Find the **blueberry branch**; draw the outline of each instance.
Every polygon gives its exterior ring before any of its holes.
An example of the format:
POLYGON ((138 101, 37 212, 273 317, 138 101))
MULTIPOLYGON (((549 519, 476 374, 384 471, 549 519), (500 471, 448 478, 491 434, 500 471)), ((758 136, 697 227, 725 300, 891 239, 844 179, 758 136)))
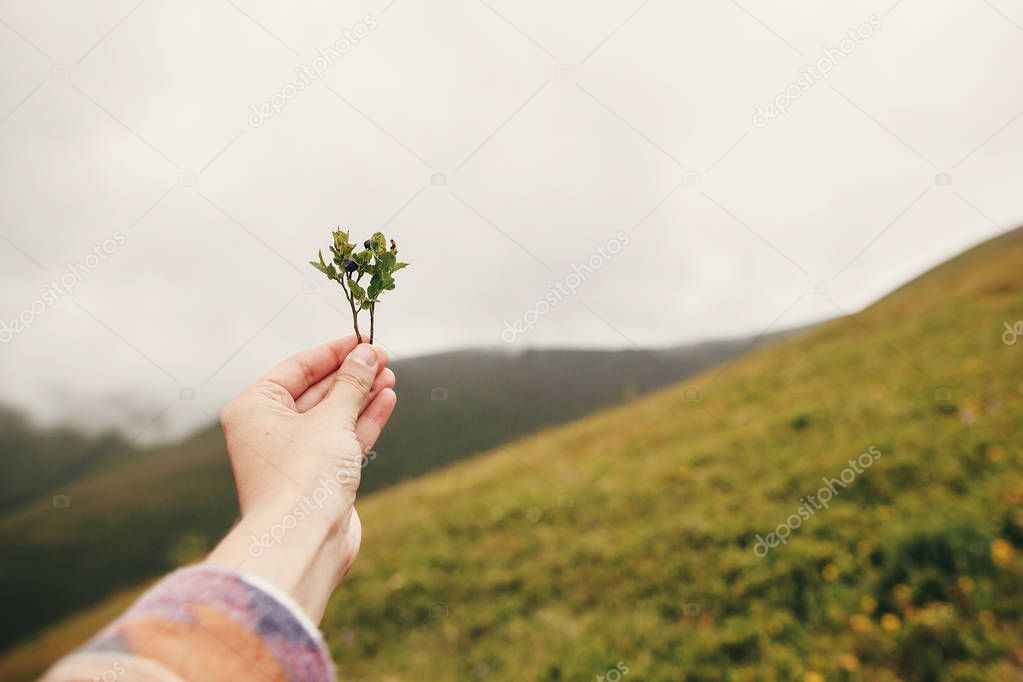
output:
POLYGON ((332 233, 333 244, 329 247, 333 257, 331 262, 325 261, 321 250, 318 255, 318 261, 310 261, 312 265, 329 279, 340 284, 351 309, 354 329, 360 344, 363 340, 358 319, 361 311, 368 310, 370 317, 370 330, 369 343, 373 343, 375 338, 375 308, 382 294, 395 288, 394 274, 409 264, 397 261, 397 243, 392 239, 388 250, 388 241, 382 233, 378 232, 364 242, 362 251, 350 241, 348 231, 338 230, 332 233), (361 282, 367 274, 371 277, 367 287, 363 288, 361 282))

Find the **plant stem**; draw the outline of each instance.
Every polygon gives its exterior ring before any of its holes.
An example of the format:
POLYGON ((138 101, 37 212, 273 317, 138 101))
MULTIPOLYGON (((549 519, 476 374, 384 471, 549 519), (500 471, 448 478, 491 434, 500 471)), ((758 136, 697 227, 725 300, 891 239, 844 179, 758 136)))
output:
POLYGON ((337 279, 341 285, 350 306, 353 318, 353 325, 357 338, 358 343, 361 344, 363 340, 358 324, 358 313, 356 309, 353 295, 349 293, 349 290, 344 282, 344 277, 337 279))
POLYGON ((370 332, 370 344, 373 344, 375 335, 375 303, 370 305, 370 319, 371 323, 370 332))

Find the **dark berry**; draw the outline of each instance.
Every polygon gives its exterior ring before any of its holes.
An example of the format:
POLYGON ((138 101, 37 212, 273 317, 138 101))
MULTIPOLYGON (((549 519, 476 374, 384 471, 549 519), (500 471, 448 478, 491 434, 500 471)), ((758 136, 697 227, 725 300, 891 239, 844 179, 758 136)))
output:
POLYGON ((345 271, 351 273, 355 272, 358 268, 358 264, 353 260, 347 260, 344 265, 345 271))
POLYGON ((371 249, 372 247, 371 241, 370 240, 366 240, 364 243, 364 247, 367 249, 371 249))

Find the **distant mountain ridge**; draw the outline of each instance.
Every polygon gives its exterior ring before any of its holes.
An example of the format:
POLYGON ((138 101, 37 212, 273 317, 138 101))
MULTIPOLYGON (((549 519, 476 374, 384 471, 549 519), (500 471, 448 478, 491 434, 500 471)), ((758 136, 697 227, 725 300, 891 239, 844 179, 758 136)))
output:
MULTIPOLYGON (((24 612, 19 622, 0 622, 0 649, 63 615, 87 606, 118 588, 134 585, 210 547, 235 520, 237 504, 220 428, 214 425, 178 443, 145 449, 131 446, 124 438, 111 434, 92 439, 69 429, 41 429, 13 410, 0 412, 0 463, 0 602, 24 612), (54 507, 57 496, 67 496, 68 508, 54 507)), ((711 341, 662 350, 534 350, 523 352, 467 350, 392 361, 398 380, 398 408, 363 477, 363 495, 433 471, 518 438, 624 402, 728 360, 792 332, 781 332, 754 338, 711 341)))
POLYGON ((73 427, 44 428, 35 425, 27 415, 13 408, 0 406, 0 514, 5 513, 89 472, 105 457, 128 448, 128 439, 112 430, 97 436, 88 436, 73 427))
POLYGON ((758 337, 712 341, 660 350, 531 350, 518 353, 471 350, 432 355, 393 363, 398 379, 399 406, 392 423, 376 447, 379 456, 365 472, 363 493, 374 491, 542 429, 582 417, 598 409, 619 404, 735 358, 749 350, 801 331, 787 330, 758 337))

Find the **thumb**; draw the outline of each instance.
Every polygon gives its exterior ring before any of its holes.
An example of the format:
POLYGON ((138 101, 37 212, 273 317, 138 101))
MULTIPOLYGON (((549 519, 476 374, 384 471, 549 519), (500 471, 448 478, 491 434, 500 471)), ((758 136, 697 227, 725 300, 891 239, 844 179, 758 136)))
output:
POLYGON ((354 349, 343 362, 336 375, 335 379, 321 405, 343 416, 353 427, 374 383, 380 363, 376 350, 372 345, 362 344, 354 349))

